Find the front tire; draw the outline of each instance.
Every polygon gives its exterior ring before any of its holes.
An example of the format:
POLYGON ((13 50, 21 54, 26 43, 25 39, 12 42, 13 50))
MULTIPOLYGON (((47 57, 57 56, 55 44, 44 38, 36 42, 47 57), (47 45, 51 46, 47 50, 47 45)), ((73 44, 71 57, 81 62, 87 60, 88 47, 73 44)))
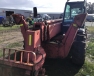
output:
POLYGON ((72 62, 75 64, 79 65, 83 65, 85 60, 85 52, 86 48, 84 47, 86 47, 86 43, 83 41, 76 41, 73 43, 72 50, 72 62))

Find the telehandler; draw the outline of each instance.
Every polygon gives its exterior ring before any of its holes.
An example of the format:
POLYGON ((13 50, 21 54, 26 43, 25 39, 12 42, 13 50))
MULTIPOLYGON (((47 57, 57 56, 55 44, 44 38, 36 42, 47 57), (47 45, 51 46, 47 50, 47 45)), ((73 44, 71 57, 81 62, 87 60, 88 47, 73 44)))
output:
MULTIPOLYGON (((84 25, 87 14, 86 11, 85 1, 73 2, 71 2, 67 1, 65 7, 63 19, 48 20, 40 21, 35 22, 32 28, 28 28, 28 26, 24 18, 24 16, 18 14, 14 14, 12 15, 14 20, 15 20, 16 24, 19 24, 21 29, 21 32, 23 36, 24 40, 24 49, 22 50, 12 49, 4 48, 3 51, 3 56, 4 57, 0 58, 0 65, 4 65, 0 67, 1 68, 0 71, 1 71, 0 74, 2 76, 45 76, 45 70, 46 69, 42 68, 44 64, 46 58, 51 58, 55 59, 58 58, 62 59, 66 58, 69 54, 71 51, 72 62, 78 65, 82 65, 84 64, 85 56, 85 40, 86 38, 85 25, 84 25), (14 69, 18 72, 15 73, 15 71, 9 69, 14 69), (9 68, 4 67, 4 66, 8 66, 9 68), (20 69, 15 69, 18 68, 20 69), (14 50, 14 54, 13 52, 14 50), (11 53, 12 51, 12 55, 11 53)), ((34 18, 37 18, 37 9, 38 8, 34 7, 34 18)))

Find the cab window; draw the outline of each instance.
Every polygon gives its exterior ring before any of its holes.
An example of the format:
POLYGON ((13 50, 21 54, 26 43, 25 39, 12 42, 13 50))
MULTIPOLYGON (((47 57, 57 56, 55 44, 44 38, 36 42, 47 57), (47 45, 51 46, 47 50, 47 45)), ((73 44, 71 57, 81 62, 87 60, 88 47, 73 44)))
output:
POLYGON ((66 7, 65 11, 64 22, 73 21, 73 20, 75 16, 84 12, 84 8, 80 6, 82 5, 78 4, 73 4, 75 5, 71 4, 67 4, 66 7))

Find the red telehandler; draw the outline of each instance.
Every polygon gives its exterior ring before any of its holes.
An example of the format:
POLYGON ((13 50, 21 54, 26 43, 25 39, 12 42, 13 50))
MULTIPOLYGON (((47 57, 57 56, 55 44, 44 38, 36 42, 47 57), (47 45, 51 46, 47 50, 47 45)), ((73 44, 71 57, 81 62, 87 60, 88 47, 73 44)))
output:
MULTIPOLYGON (((27 24, 24 18, 24 16, 18 14, 14 14, 12 15, 14 20, 16 24, 20 24, 21 32, 23 36, 24 40, 24 49, 22 50, 12 49, 4 48, 3 51, 3 56, 4 57, 0 58, 0 64, 3 65, 5 64, 6 65, 13 67, 17 67, 20 69, 19 72, 20 73, 14 74, 14 72, 12 71, 7 69, 4 68, 6 67, 1 66, 1 69, 3 69, 0 75, 2 76, 45 76, 45 70, 46 69, 42 68, 44 64, 46 58, 54 58, 52 59, 58 58, 62 59, 67 57, 70 52, 72 52, 72 55, 71 53, 73 63, 78 64, 76 65, 81 65, 84 63, 85 57, 85 37, 86 35, 84 30, 83 32, 84 26, 84 24, 87 14, 85 10, 85 1, 75 2, 71 2, 67 1, 65 6, 64 17, 63 15, 63 20, 61 19, 50 20, 38 21, 34 23, 33 27, 29 29, 27 24), (12 51, 14 51, 15 52, 11 54, 12 51), (4 72, 6 70, 6 75, 4 72), (8 55, 5 54, 8 53, 8 55), (20 72, 21 70, 21 74, 20 72), (11 72, 11 75, 10 74, 11 72)), ((34 18, 37 18, 37 9, 38 8, 34 7, 34 18)))

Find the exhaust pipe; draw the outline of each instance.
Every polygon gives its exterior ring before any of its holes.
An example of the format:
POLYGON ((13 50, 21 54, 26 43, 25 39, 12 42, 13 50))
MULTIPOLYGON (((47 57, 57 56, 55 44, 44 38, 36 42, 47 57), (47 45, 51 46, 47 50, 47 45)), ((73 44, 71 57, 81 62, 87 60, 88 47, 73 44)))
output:
POLYGON ((33 7, 33 17, 36 18, 37 16, 37 7, 33 7))

